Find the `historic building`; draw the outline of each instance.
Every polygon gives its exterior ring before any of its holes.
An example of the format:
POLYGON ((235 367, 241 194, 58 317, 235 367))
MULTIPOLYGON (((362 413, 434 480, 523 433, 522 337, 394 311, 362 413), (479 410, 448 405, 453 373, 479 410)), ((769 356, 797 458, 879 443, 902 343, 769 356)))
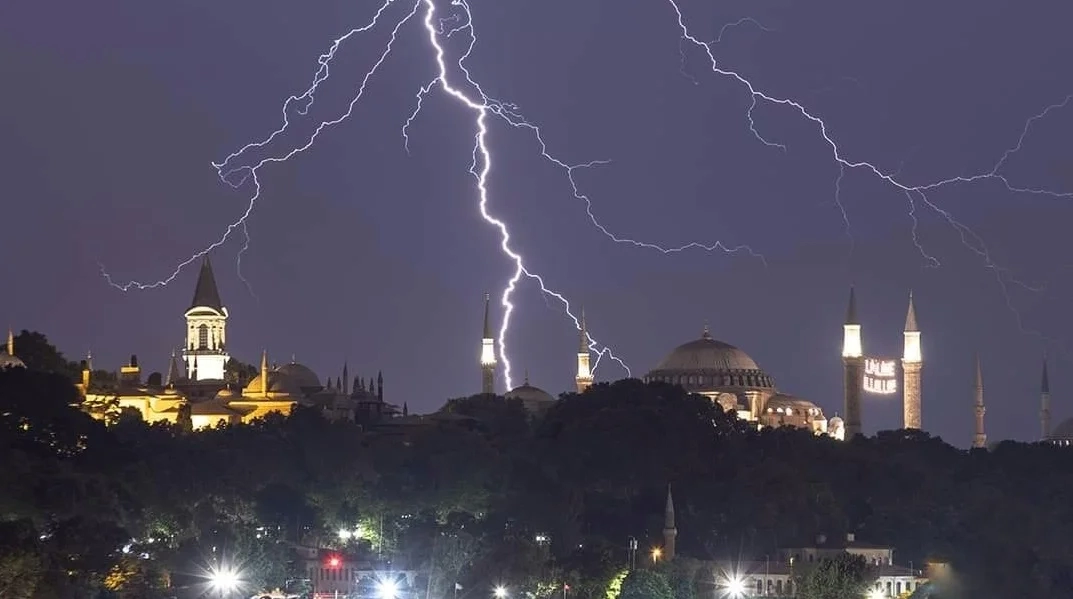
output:
MULTIPOLYGON (((227 352, 226 324, 229 314, 221 299, 208 257, 202 263, 190 308, 184 314, 186 322, 186 340, 180 354, 172 353, 166 377, 155 373, 144 380, 136 354, 120 370, 115 384, 100 384, 92 379, 93 364, 89 356, 82 362, 82 380, 78 386, 84 397, 84 408, 95 417, 109 419, 131 410, 148 422, 162 421, 184 425, 193 429, 248 422, 272 413, 289 414, 295 405, 319 408, 327 418, 372 422, 399 412, 398 408, 384 402, 382 373, 367 379, 355 377, 351 388, 348 365, 344 363, 341 377, 322 383, 312 370, 292 359, 290 363, 270 366, 267 352, 262 352, 258 373, 247 384, 240 376, 228 379, 227 366, 230 356, 227 352)), ((0 355, 0 368, 6 362, 0 355)), ((9 352, 13 344, 9 334, 9 352)))

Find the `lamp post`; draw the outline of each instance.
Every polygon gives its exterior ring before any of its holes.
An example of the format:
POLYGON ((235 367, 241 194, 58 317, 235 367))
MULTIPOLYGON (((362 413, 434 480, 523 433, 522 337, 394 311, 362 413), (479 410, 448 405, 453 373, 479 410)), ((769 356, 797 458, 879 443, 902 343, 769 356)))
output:
POLYGON ((636 565, 636 554, 638 546, 638 542, 636 538, 631 535, 628 539, 628 569, 631 570, 635 569, 636 565))

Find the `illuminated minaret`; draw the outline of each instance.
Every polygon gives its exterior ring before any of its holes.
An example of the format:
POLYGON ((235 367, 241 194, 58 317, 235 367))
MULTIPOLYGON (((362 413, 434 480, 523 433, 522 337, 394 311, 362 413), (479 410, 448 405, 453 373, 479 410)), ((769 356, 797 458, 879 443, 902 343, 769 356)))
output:
POLYGON ((676 537, 678 533, 675 521, 675 513, 670 484, 668 486, 665 507, 665 521, 663 531, 664 546, 662 553, 665 560, 669 561, 674 559, 676 551, 676 537))
POLYGON ((482 375, 482 393, 487 394, 494 394, 495 391, 494 386, 495 370, 497 363, 495 354, 494 339, 492 335, 490 323, 490 295, 486 293, 485 300, 484 321, 482 342, 480 358, 480 363, 482 375))
POLYGON ((268 398, 269 382, 269 377, 267 357, 267 351, 263 349, 260 367, 261 393, 262 398, 268 398))
POLYGON ((974 389, 975 403, 974 407, 975 419, 975 433, 973 443, 973 448, 985 448, 987 439, 984 421, 986 409, 984 403, 984 393, 980 360, 977 353, 975 360, 975 384, 974 389))
POLYGON ((1041 395, 1041 409, 1040 413, 1041 435, 1041 441, 1049 438, 1051 433, 1050 426, 1050 398, 1049 381, 1046 356, 1044 356, 1040 391, 1041 395))
POLYGON ((589 341, 587 331, 584 308, 582 306, 580 320, 580 344, 577 356, 577 373, 575 379, 577 393, 582 393, 591 386, 593 382, 593 378, 590 367, 589 341))
POLYGON ((861 335, 861 325, 857 317, 857 313, 854 288, 851 286, 845 323, 842 355, 844 366, 844 404, 845 438, 852 440, 856 435, 861 433, 861 396, 863 380, 863 355, 861 335))
POLYGON ((921 429, 921 379, 922 357, 920 341, 920 332, 918 327, 912 293, 910 292, 908 310, 903 334, 904 338, 902 366, 903 374, 903 409, 904 421, 903 428, 908 429, 921 429))
POLYGON ((14 349, 14 337, 12 329, 9 328, 8 333, 6 345, 6 350, 8 355, 13 357, 15 356, 14 349))
POLYGON ((202 263, 191 304, 184 315, 187 322, 187 335, 182 355, 189 368, 187 375, 192 381, 205 380, 223 380, 226 362, 230 359, 226 349, 226 324, 228 317, 228 309, 223 306, 210 262, 207 255, 202 263), (194 370, 193 364, 197 364, 197 371, 194 370))

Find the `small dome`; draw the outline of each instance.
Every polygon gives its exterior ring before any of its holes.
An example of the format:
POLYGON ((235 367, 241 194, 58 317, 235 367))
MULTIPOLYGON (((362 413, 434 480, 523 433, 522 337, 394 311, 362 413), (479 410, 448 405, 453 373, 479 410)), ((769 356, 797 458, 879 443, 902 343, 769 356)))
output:
POLYGON ((791 395, 781 393, 777 393, 769 398, 765 405, 765 411, 779 413, 791 414, 804 417, 809 417, 813 419, 823 419, 822 409, 811 402, 791 395))
MULTIPOLYGON (((277 369, 268 371, 268 383, 267 387, 268 393, 276 395, 287 395, 298 396, 302 395, 302 391, 300 387, 292 378, 281 372, 277 369)), ((244 395, 254 397, 261 395, 265 389, 261 374, 254 378, 244 390, 244 395)))
POLYGON ((1048 437, 1049 440, 1073 440, 1073 418, 1071 418, 1063 421, 1056 426, 1048 437))
POLYGON ((25 368, 25 364, 16 356, 4 353, 0 353, 0 370, 11 368, 25 368))
POLYGON ((299 387, 304 390, 318 390, 323 387, 317 376, 311 369, 304 365, 296 362, 292 362, 278 367, 276 371, 292 380, 299 387))

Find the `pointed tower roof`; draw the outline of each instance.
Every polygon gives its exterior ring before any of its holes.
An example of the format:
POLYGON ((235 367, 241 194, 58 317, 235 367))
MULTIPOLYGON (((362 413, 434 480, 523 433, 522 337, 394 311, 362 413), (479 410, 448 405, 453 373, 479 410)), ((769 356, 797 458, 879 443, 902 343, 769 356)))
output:
POLYGON ((846 316, 845 324, 860 324, 857 315, 857 311, 855 295, 855 288, 851 284, 850 290, 846 316))
POLYGON ((483 338, 487 339, 492 338, 490 322, 490 294, 486 293, 485 296, 484 324, 483 325, 483 338))
POLYGON ((582 305, 580 315, 580 338, 579 353, 588 353, 589 349, 589 345, 585 313, 584 307, 582 305))
POLYGON ((702 339, 711 340, 712 338, 709 325, 707 321, 705 321, 702 331, 702 339))
POLYGON ((195 292, 191 304, 191 308, 200 307, 208 307, 218 310, 222 310, 223 306, 213 272, 210 261, 206 254, 201 267, 196 285, 195 292))
POLYGON ((1044 355, 1042 368, 1041 385, 1041 393, 1050 393, 1049 384, 1049 378, 1048 373, 1047 360, 1046 355, 1044 355))
POLYGON ((907 332, 919 332, 915 310, 912 291, 909 292, 909 302, 904 331, 907 332))
POLYGON ((668 483, 665 507, 665 518, 664 529, 675 529, 675 513, 673 499, 671 491, 671 487, 668 483))
POLYGON ((178 364, 176 352, 173 350, 172 352, 168 370, 165 381, 165 386, 173 386, 182 379, 182 374, 184 371, 178 364))

